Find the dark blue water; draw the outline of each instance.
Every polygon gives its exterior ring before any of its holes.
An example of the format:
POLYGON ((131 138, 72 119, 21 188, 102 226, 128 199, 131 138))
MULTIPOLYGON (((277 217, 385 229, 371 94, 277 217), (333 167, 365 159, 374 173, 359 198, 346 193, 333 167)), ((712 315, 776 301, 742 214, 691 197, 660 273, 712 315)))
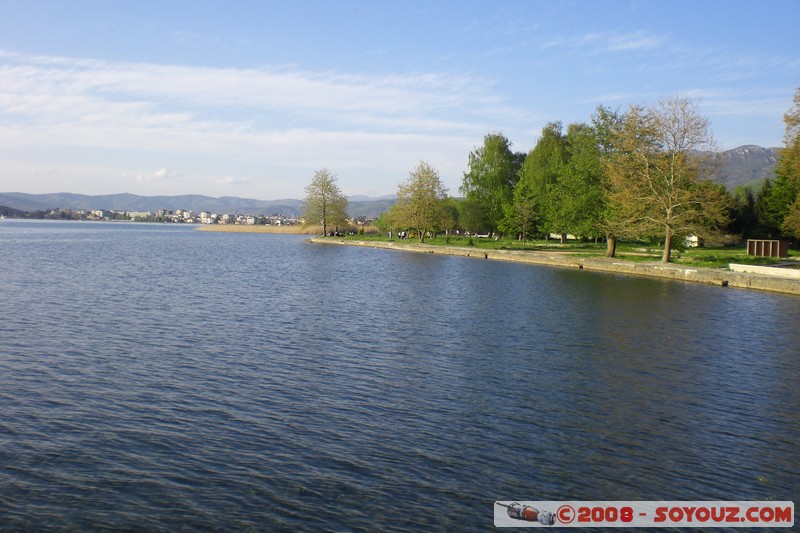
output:
POLYGON ((491 530, 495 500, 797 500, 800 495, 800 299, 791 296, 453 257, 309 244, 300 236, 208 233, 181 226, 1 221, 0 230, 0 529, 303 530, 491 530))

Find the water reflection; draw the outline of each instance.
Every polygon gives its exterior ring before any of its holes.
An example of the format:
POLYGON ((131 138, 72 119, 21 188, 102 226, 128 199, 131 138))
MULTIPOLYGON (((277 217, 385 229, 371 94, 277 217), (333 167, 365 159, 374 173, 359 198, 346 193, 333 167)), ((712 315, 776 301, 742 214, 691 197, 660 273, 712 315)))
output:
POLYGON ((13 529, 126 527, 164 529, 176 527, 228 529, 473 529, 490 526, 495 499, 796 499, 800 401, 796 297, 453 257, 306 244, 296 236, 216 235, 175 228, 64 224, 23 226, 0 235, 7 262, 0 286, 8 312, 0 327, 0 505, 7 510, 0 523, 13 529))

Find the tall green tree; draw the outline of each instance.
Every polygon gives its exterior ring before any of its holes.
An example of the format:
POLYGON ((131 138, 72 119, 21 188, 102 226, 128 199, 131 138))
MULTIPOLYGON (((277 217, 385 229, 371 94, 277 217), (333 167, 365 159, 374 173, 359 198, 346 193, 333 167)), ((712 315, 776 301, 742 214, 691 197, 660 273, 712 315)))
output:
POLYGON ((475 221, 484 220, 487 228, 471 228, 476 231, 495 231, 499 229, 507 205, 511 203, 514 187, 518 179, 518 173, 523 155, 511 152, 511 143, 501 133, 490 133, 485 136, 483 145, 470 153, 468 162, 469 170, 465 172, 460 190, 474 207, 479 207, 483 213, 474 217, 475 221))
POLYGON ((800 197, 799 195, 789 207, 788 213, 783 222, 781 230, 787 235, 791 235, 796 237, 800 236, 800 197))
POLYGON ((566 137, 567 149, 567 157, 565 163, 559 168, 558 175, 547 187, 548 209, 548 224, 555 233, 564 234, 568 233, 588 237, 595 237, 603 234, 602 219, 606 205, 606 197, 604 187, 604 176, 605 168, 595 128, 586 124, 571 124, 568 128, 566 137))
POLYGON ((527 180, 520 180, 514 189, 512 201, 504 210, 504 217, 500 228, 504 233, 516 234, 519 240, 525 241, 539 234, 542 223, 541 207, 539 201, 538 190, 534 188, 531 182, 527 180))
POLYGON ((783 159, 779 154, 779 161, 775 169, 775 179, 772 181, 766 207, 768 220, 775 233, 779 235, 783 233, 783 227, 784 221, 789 214, 791 206, 798 195, 799 190, 798 185, 792 175, 786 171, 788 165, 782 163, 783 159))
POLYGON ((447 214, 448 219, 452 222, 452 229, 463 229, 463 223, 462 216, 464 200, 463 198, 448 197, 443 200, 443 206, 447 214))
MULTIPOLYGON (((513 197, 514 205, 513 210, 506 210, 507 214, 515 215, 519 219, 519 213, 529 211, 526 220, 538 220, 538 231, 550 232, 555 231, 551 209, 551 200, 548 196, 551 186, 555 184, 568 158, 568 151, 566 138, 562 133, 562 124, 558 122, 553 122, 546 125, 542 130, 542 134, 534 147, 526 156, 519 172, 520 176, 518 185, 513 197)), ((511 227, 511 219, 506 222, 511 227)))
POLYGON ((413 228, 417 234, 419 242, 423 242, 427 233, 448 229, 454 223, 444 204, 447 197, 447 190, 442 183, 438 172, 426 162, 420 162, 418 166, 410 173, 409 178, 398 186, 397 201, 391 209, 390 219, 399 227, 413 228))
POLYGON ((323 235, 327 235, 329 225, 337 228, 346 224, 348 217, 348 200, 342 193, 338 185, 336 176, 326 169, 322 169, 315 172, 312 182, 305 188, 306 194, 304 202, 304 217, 306 226, 320 224, 323 229, 323 235))
POLYGON ((462 229, 479 233, 488 233, 492 231, 494 224, 490 219, 489 212, 485 205, 475 198, 465 197, 460 205, 460 213, 459 219, 462 229))
POLYGON ((800 237, 800 87, 794 95, 794 105, 783 117, 785 124, 784 146, 780 151, 775 171, 775 177, 767 198, 767 211, 770 222, 784 234, 800 237))
POLYGON ((754 217, 757 223, 757 229, 753 236, 761 238, 767 237, 773 239, 776 235, 770 225, 767 209, 767 198, 772 185, 768 178, 755 193, 753 208, 754 217))
POLYGON ((738 235, 744 238, 772 238, 776 236, 766 214, 765 196, 771 187, 771 182, 768 180, 755 190, 750 186, 739 186, 732 192, 731 223, 726 231, 738 235))
POLYGON ((628 232, 621 213, 618 208, 610 199, 613 191, 610 168, 618 152, 617 140, 623 128, 623 114, 618 110, 599 105, 592 117, 592 123, 597 143, 597 147, 603 166, 601 181, 601 186, 603 193, 603 203, 599 211, 599 231, 605 235, 607 247, 605 257, 615 257, 618 237, 625 236, 628 232))
POLYGON ((700 235, 727 225, 728 197, 723 190, 702 178, 709 174, 708 161, 698 154, 713 145, 707 118, 702 115, 695 103, 686 98, 668 98, 651 107, 630 106, 614 138, 615 148, 609 163, 610 192, 609 200, 616 212, 615 216, 625 230, 638 237, 663 236, 664 244, 662 262, 670 262, 674 237, 694 233, 700 235))
POLYGON ((751 186, 738 186, 733 192, 732 220, 728 229, 731 233, 740 235, 746 238, 751 238, 756 236, 758 232, 758 221, 756 213, 756 197, 751 186))
POLYGON ((388 233, 389 238, 392 239, 394 237, 396 228, 397 228, 396 222, 393 217, 393 213, 391 207, 390 209, 381 213, 375 221, 375 225, 381 233, 388 233))

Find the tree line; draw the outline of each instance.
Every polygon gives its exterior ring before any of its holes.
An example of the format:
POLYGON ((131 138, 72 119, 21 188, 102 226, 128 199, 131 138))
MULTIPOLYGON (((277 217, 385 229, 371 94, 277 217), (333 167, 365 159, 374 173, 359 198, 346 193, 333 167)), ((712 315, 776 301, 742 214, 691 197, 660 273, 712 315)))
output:
MULTIPOLYGON (((454 230, 466 230, 526 240, 554 234, 564 237, 568 234, 607 242, 606 256, 614 257, 618 239, 660 241, 663 246, 662 262, 670 262, 672 247, 690 234, 706 240, 725 234, 749 238, 800 238, 800 87, 795 94, 793 107, 784 115, 785 137, 774 176, 758 188, 740 187, 731 193, 722 185, 711 181, 717 160, 708 120, 695 101, 682 97, 665 98, 654 105, 632 105, 623 111, 599 105, 588 122, 569 124, 565 130, 561 122, 550 122, 543 129, 537 143, 528 153, 513 152, 510 141, 501 133, 486 134, 483 144, 468 155, 468 169, 463 176, 460 198, 449 197, 436 169, 422 161, 397 188, 397 203, 377 220, 383 229, 413 231, 421 242, 430 234, 454 230)), ((305 215, 307 223, 321 223, 324 233, 347 222, 347 201, 329 170, 317 171, 311 184, 306 188, 305 215)))

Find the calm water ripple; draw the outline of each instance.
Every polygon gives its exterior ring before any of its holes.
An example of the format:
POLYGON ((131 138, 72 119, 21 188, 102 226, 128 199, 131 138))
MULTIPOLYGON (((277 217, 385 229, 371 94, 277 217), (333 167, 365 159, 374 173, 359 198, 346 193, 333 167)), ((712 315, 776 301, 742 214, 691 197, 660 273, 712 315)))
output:
POLYGON ((749 500, 758 499, 797 500, 800 493, 800 360, 797 355, 800 300, 794 297, 653 280, 393 251, 309 245, 299 236, 204 233, 185 226, 4 221, 0 225, 2 310, 0 338, 0 529, 21 530, 468 530, 492 529, 494 500, 749 500))

